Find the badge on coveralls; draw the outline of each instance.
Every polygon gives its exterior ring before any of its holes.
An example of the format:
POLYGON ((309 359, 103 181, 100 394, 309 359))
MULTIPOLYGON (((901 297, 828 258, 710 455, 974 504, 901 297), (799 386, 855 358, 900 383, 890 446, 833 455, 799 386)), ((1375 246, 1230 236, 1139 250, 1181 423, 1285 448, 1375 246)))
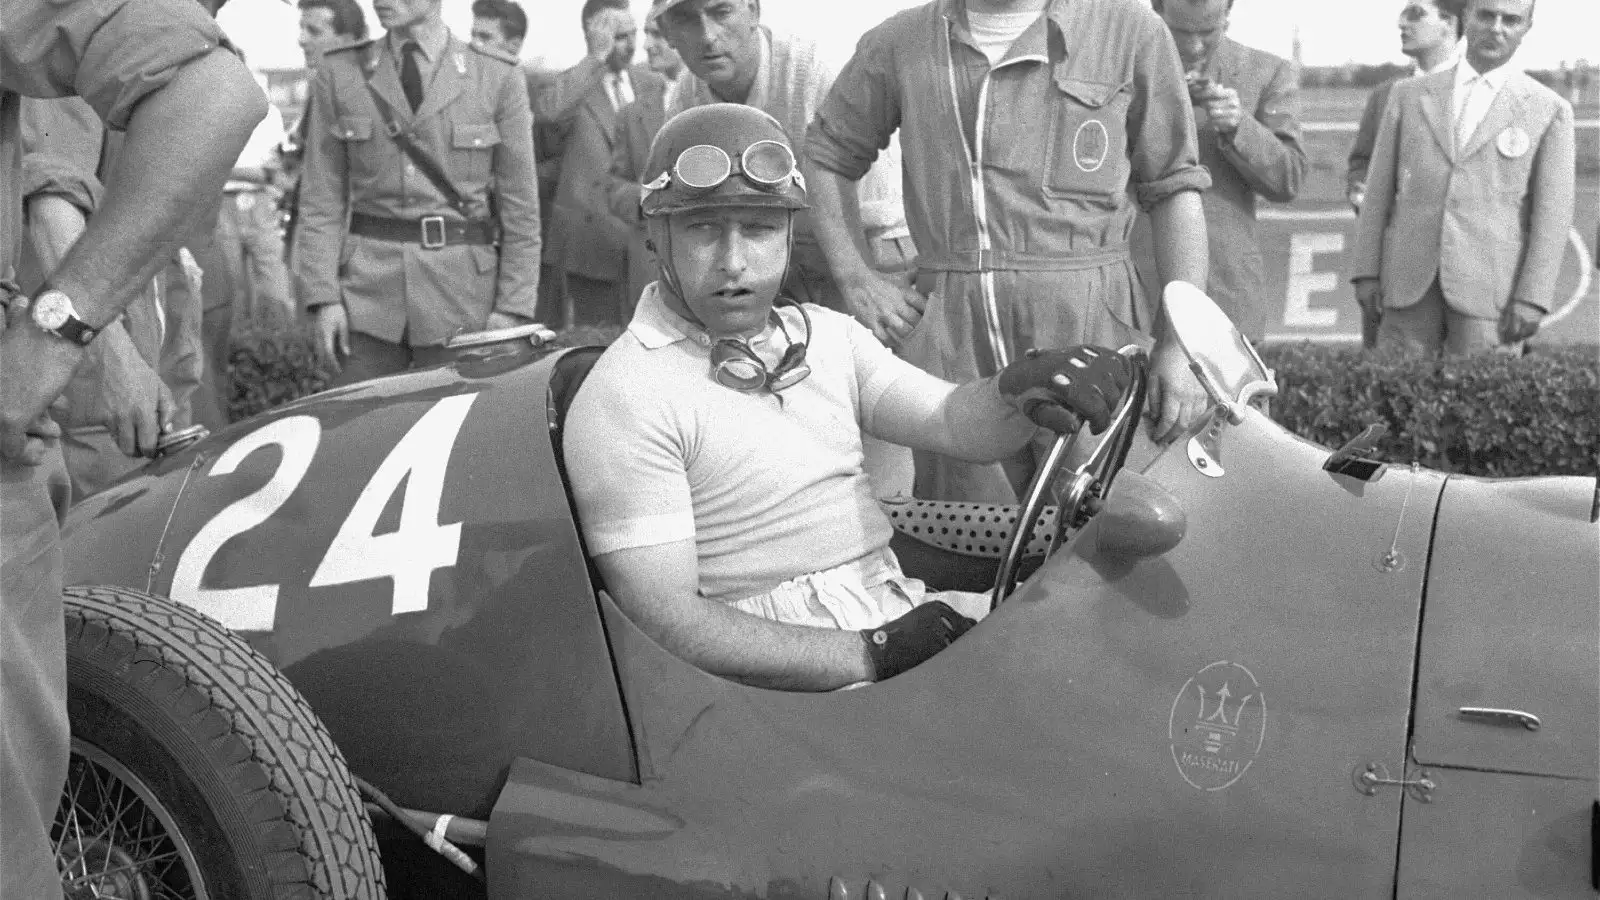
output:
POLYGON ((1511 126, 1500 132, 1496 139, 1496 147, 1501 154, 1508 158, 1519 158, 1530 150, 1530 137, 1522 128, 1515 126, 1511 126))
POLYGON ((1099 119, 1091 119, 1079 125, 1072 143, 1072 154, 1076 166, 1085 173, 1092 173, 1099 170, 1105 162, 1109 151, 1110 141, 1106 126, 1099 119))

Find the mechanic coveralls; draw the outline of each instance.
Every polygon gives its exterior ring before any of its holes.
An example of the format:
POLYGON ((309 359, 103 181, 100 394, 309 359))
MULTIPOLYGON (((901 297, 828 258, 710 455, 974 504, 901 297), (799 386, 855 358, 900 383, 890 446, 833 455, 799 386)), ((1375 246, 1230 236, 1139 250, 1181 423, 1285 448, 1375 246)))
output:
MULTIPOLYGON (((0 896, 22 898, 61 896, 60 880, 48 835, 65 778, 69 745, 61 591, 63 579, 59 521, 71 497, 58 447, 43 464, 30 467, 0 459, 0 805, 0 896)), ((25 1, 5 4, 5 28, 0 30, 0 283, 10 282, 22 239, 20 95, 59 97, 77 93, 108 123, 122 128, 140 100, 164 86, 182 66, 217 49, 224 36, 200 5, 184 0, 106 0, 97 4, 25 1)), ((0 359, 0 378, 28 378, 0 359)), ((27 315, 8 306, 5 320, 27 315)), ((0 288, 7 301, 14 296, 9 288, 0 288)))
POLYGON ((336 383, 348 383, 447 358, 442 345, 454 334, 483 329, 492 310, 534 319, 537 302, 541 244, 532 121, 525 78, 514 65, 451 37, 432 56, 422 47, 423 97, 413 112, 399 81, 401 47, 386 37, 330 51, 318 66, 310 100, 293 261, 298 293, 309 309, 343 302, 348 315, 352 350, 336 383), (464 202, 460 212, 385 130, 386 116, 440 167, 464 202))
MULTIPOLYGON (((918 250, 916 288, 929 299, 924 316, 901 348, 906 359, 955 384, 996 373, 1023 349, 1089 343, 1115 347, 1136 341, 1147 343, 1153 314, 1137 284, 1127 245, 1138 203, 1146 210, 1182 190, 1204 191, 1211 181, 1198 159, 1193 117, 1177 51, 1162 20, 1138 0, 1054 0, 993 68, 968 30, 962 0, 941 0, 897 14, 865 35, 807 132, 807 152, 812 162, 851 179, 861 178, 896 129, 900 129, 908 223, 918 250)), ((1010 463, 979 465, 919 454, 917 494, 929 498, 1012 504, 1033 470, 1035 450, 1010 463)))

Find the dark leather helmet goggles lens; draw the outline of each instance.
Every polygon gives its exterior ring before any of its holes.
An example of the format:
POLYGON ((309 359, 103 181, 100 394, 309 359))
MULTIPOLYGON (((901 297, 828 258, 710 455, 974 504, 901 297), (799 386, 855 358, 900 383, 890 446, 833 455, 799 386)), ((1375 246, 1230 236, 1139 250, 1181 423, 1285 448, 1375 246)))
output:
POLYGON ((736 170, 734 162, 723 148, 713 145, 702 144, 689 147, 680 154, 672 169, 672 177, 678 183, 691 189, 706 190, 718 187, 735 174, 739 174, 747 181, 763 189, 778 190, 792 182, 804 184, 789 146, 773 140, 762 140, 751 144, 741 153, 736 170))

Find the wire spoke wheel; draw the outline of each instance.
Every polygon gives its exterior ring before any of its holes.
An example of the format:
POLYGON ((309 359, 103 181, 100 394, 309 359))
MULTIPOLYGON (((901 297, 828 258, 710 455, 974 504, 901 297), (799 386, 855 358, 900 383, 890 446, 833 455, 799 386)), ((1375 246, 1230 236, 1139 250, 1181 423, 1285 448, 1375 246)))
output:
POLYGON ((121 588, 73 587, 65 592, 68 714, 73 738, 67 778, 52 834, 65 900, 382 900, 385 880, 371 826, 341 754, 308 704, 270 662, 218 623, 169 600, 121 588))
POLYGON ((51 835, 62 877, 63 894, 69 900, 210 900, 192 847, 168 810, 145 783, 115 759, 86 741, 73 739, 66 785, 51 835))

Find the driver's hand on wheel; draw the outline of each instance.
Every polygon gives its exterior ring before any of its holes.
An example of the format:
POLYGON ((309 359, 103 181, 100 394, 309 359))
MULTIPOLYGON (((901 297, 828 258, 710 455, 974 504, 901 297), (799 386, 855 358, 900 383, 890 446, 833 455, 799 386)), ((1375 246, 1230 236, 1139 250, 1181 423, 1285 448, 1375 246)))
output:
POLYGON ((1098 434, 1107 428, 1116 404, 1133 379, 1133 362, 1113 350, 1089 344, 1062 350, 1029 349, 1023 356, 1003 369, 998 378, 998 392, 1037 424, 1060 433, 1076 432, 1080 418, 1088 421, 1092 432, 1098 434))
POLYGON ((865 640, 868 654, 874 669, 874 681, 882 681, 915 667, 947 647, 976 624, 975 620, 961 614, 943 601, 934 600, 921 604, 902 616, 873 629, 865 629, 860 632, 865 640))

